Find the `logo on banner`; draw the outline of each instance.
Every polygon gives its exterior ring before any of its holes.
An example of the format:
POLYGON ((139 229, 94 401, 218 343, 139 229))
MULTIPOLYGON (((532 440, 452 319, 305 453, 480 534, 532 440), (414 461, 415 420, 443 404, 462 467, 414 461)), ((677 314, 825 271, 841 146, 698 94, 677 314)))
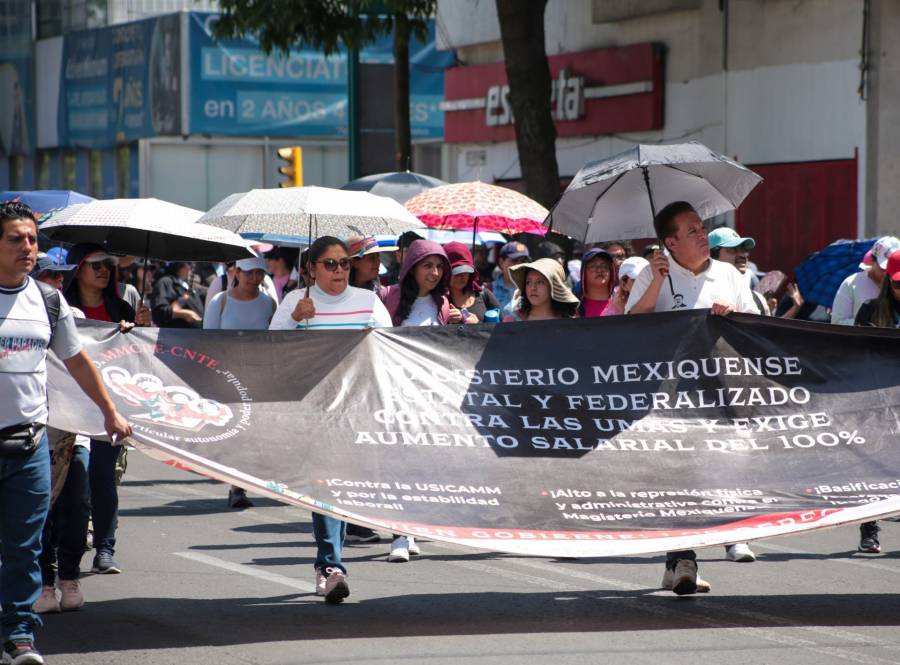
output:
POLYGON ((145 408, 145 412, 133 415, 133 419, 197 433, 206 426, 225 427, 233 418, 231 407, 201 396, 195 390, 182 386, 166 386, 159 377, 145 373, 132 374, 124 368, 111 366, 103 369, 102 374, 105 384, 117 395, 133 406, 145 408))

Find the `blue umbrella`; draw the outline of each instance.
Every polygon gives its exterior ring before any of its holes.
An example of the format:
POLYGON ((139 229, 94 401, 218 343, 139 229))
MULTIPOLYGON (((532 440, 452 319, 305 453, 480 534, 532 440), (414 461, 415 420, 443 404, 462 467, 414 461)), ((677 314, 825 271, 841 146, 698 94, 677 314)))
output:
POLYGON ((877 238, 863 240, 838 240, 807 257, 795 270, 796 281, 804 300, 826 307, 831 307, 840 284, 850 275, 860 270, 859 265, 867 251, 871 249, 877 238))
POLYGON ((74 191, 66 190, 36 190, 34 191, 6 191, 0 194, 0 201, 4 202, 11 201, 18 201, 27 205, 33 210, 40 220, 48 214, 71 205, 79 203, 88 203, 96 199, 74 191))

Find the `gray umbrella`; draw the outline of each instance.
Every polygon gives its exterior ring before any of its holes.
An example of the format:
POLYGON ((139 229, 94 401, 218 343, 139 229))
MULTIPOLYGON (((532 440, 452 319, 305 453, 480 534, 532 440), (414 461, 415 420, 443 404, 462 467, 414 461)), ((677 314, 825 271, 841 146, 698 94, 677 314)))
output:
POLYGON ((349 182, 340 188, 344 190, 357 191, 365 191, 380 196, 391 198, 402 204, 421 192, 427 189, 449 184, 443 181, 433 177, 409 171, 383 173, 365 176, 349 182))
POLYGON ((653 220, 658 210, 675 201, 688 201, 702 218, 706 219, 735 209, 763 178, 738 163, 714 152, 696 141, 682 144, 660 145, 639 145, 607 159, 589 163, 578 172, 548 216, 545 224, 554 230, 587 243, 617 240, 655 237, 653 220))
POLYGON ((229 261, 256 256, 248 247, 248 242, 234 233, 196 223, 202 212, 153 198, 140 199, 112 199, 72 205, 47 217, 40 225, 40 232, 55 241, 74 243, 97 243, 114 253, 139 256, 171 261, 229 261))
POLYGON ((263 239, 277 244, 280 238, 296 238, 302 235, 308 239, 324 235, 346 238, 353 235, 398 235, 406 231, 425 228, 424 224, 397 202, 391 199, 367 193, 312 186, 277 189, 255 189, 248 192, 230 195, 210 209, 197 222, 229 230, 248 238, 263 239))

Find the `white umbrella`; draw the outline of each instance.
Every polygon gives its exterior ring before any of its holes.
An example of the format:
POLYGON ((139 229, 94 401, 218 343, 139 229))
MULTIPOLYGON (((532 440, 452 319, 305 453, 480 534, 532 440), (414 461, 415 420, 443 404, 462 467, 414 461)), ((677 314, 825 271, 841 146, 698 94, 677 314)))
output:
POLYGON ((578 172, 548 216, 545 225, 556 231, 588 243, 626 239, 655 237, 653 219, 659 210, 674 201, 688 201, 702 218, 706 219, 735 209, 763 178, 739 163, 713 152, 696 141, 682 144, 660 145, 639 145, 607 159, 589 163, 578 172))
POLYGON ((263 239, 277 244, 280 238, 287 239, 301 237, 306 240, 323 235, 330 235, 345 238, 352 235, 400 234, 406 231, 424 228, 424 224, 400 204, 391 199, 359 191, 349 191, 313 186, 278 189, 255 189, 245 193, 233 194, 221 201, 200 218, 199 222, 238 233, 246 238, 263 239))
POLYGON ((200 211, 152 198, 100 200, 69 206, 49 216, 40 226, 40 232, 53 240, 72 243, 96 243, 114 253, 150 257, 161 260, 206 261, 229 261, 256 256, 248 247, 248 242, 236 234, 221 229, 195 223, 203 215, 200 211))

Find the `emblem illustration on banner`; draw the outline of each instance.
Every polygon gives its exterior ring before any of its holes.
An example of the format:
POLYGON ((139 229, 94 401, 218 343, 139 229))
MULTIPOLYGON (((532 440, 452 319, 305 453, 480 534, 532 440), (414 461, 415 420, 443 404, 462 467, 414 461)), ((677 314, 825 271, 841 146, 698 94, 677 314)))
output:
POLYGON ((146 408, 147 412, 134 415, 135 419, 195 432, 199 431, 207 425, 223 427, 233 418, 232 409, 216 401, 204 398, 192 389, 181 386, 165 386, 159 378, 151 374, 141 373, 132 375, 128 370, 114 366, 103 368, 102 375, 105 383, 115 394, 121 397, 129 404, 146 408))

